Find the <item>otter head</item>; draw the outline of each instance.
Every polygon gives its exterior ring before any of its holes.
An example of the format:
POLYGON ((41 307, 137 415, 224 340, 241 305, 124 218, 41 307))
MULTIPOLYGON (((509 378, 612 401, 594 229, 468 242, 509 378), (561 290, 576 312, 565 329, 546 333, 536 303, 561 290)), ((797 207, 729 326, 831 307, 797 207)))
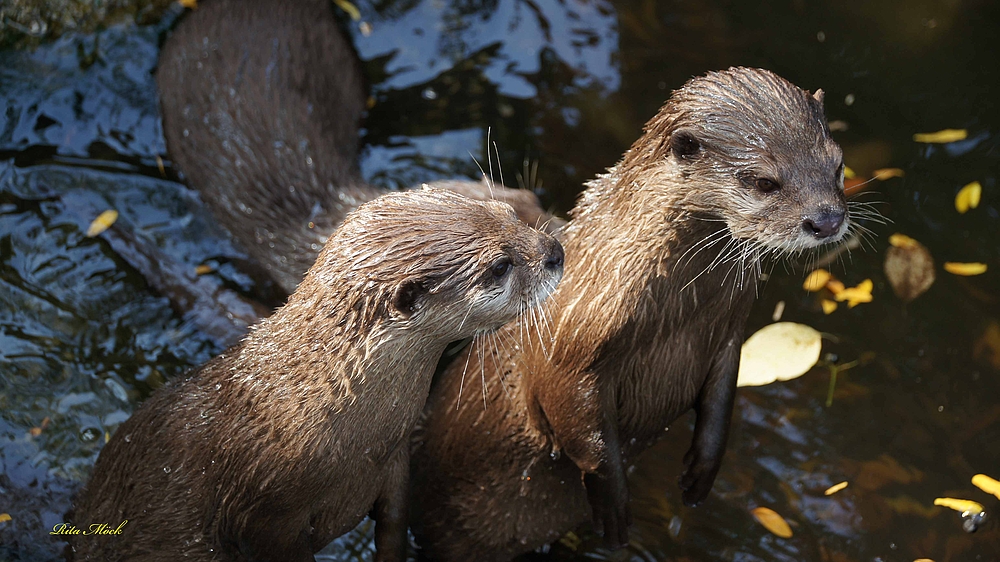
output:
POLYGON ((563 249, 557 240, 520 222, 510 205, 496 201, 475 201, 446 190, 426 189, 415 191, 390 193, 365 204, 349 216, 325 248, 314 270, 346 269, 347 283, 365 294, 363 307, 385 326, 425 334, 445 342, 496 329, 547 298, 562 276, 563 249), (337 260, 337 267, 319 267, 322 261, 337 260))
POLYGON ((755 242, 760 247, 780 252, 793 252, 840 240, 849 226, 843 183, 844 167, 841 148, 831 139, 822 106, 822 91, 810 94, 769 71, 759 69, 733 68, 693 79, 673 94, 658 116, 647 125, 645 154, 631 154, 632 159, 653 159, 660 165, 668 165, 672 176, 681 175, 680 205, 687 211, 723 220, 734 239, 755 242))

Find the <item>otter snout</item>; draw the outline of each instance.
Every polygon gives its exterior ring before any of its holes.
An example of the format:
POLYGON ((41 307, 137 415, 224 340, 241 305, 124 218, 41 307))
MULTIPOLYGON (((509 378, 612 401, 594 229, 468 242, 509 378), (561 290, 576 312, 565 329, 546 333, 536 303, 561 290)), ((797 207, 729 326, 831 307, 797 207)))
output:
POLYGON ((841 234, 846 217, 846 210, 842 208, 827 207, 820 210, 809 216, 804 219, 802 225, 804 231, 818 240, 824 240, 838 236, 841 234))
POLYGON ((543 249, 542 254, 546 257, 544 263, 544 268, 549 271, 557 273, 561 275, 564 262, 564 251, 562 246, 558 241, 550 237, 543 241, 543 249))

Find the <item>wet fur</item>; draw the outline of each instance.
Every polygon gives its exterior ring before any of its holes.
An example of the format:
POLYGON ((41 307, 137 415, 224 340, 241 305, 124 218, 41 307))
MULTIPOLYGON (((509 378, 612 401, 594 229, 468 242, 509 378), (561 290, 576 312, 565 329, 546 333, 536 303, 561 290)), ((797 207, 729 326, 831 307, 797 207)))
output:
POLYGON ((287 304, 260 323, 244 341, 187 376, 155 393, 115 434, 99 456, 92 479, 78 497, 73 524, 84 530, 94 523, 128 521, 122 536, 77 536, 72 543, 76 560, 313 560, 313 553, 358 524, 371 511, 376 521, 377 560, 405 560, 409 435, 428 394, 433 369, 448 342, 495 329, 544 299, 560 279, 562 250, 552 237, 523 225, 509 206, 496 202, 475 202, 446 190, 427 190, 385 195, 354 211, 336 232, 287 304), (506 275, 496 276, 498 259, 512 264, 506 275))
MULTIPOLYGON (((328 0, 206 0, 182 19, 163 46, 156 74, 161 103, 164 133, 172 160, 236 240, 283 290, 290 294, 315 259, 324 242, 349 211, 387 191, 364 183, 356 163, 359 125, 368 99, 359 61, 333 16, 334 4, 328 0)), ((433 184, 481 200, 497 199, 511 204, 527 225, 544 225, 550 219, 531 192, 458 180, 433 184)))
POLYGON ((794 252, 839 238, 847 228, 846 220, 825 240, 810 233, 804 224, 816 214, 845 213, 840 148, 829 138, 819 94, 811 95, 766 70, 732 69, 692 80, 673 95, 616 167, 589 183, 561 236, 567 257, 564 281, 542 309, 551 326, 524 319, 504 327, 493 341, 477 341, 449 367, 435 387, 418 428, 412 462, 413 529, 426 556, 437 561, 504 560, 551 542, 591 518, 613 547, 626 543, 630 521, 625 466, 660 437, 671 422, 692 407, 698 416, 681 483, 686 504, 706 498, 722 461, 733 403, 740 350, 764 255, 794 252), (482 380, 489 390, 488 406, 456 399, 464 379, 482 380), (765 193, 754 187, 761 176, 780 182, 780 190, 765 193))

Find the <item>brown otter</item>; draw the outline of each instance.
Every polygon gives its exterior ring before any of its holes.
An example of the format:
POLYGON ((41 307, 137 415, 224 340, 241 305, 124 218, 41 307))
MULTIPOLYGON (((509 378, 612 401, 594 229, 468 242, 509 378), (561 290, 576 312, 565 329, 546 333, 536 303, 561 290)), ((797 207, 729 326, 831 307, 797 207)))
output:
POLYGON ((425 402, 435 364, 448 342, 495 329, 542 301, 554 288, 562 272, 562 249, 554 238, 522 224, 509 206, 498 202, 477 202, 443 189, 389 194, 367 203, 346 218, 286 305, 260 323, 242 343, 216 358, 185 379, 156 392, 115 434, 98 458, 93 477, 77 501, 74 524, 80 530, 104 522, 114 529, 125 521, 121 536, 79 536, 74 546, 77 560, 312 560, 312 554, 359 523, 371 509, 375 519, 378 560, 401 560, 405 558, 409 433, 425 402))
MULTIPOLYGON (((157 72, 164 132, 170 154, 193 187, 197 188, 219 221, 286 292, 290 293, 316 258, 321 246, 347 212, 387 191, 365 184, 356 165, 359 125, 367 100, 358 58, 337 23, 330 0, 208 0, 181 21, 162 47, 157 72)), ((467 181, 451 181, 439 185, 476 199, 497 199, 511 204, 526 223, 534 226, 548 221, 533 193, 467 181)))
POLYGON ((433 390, 417 431, 412 460, 413 529, 424 552, 439 561, 506 560, 555 540, 591 517, 612 546, 626 543, 629 516, 625 465, 660 437, 671 422, 692 407, 697 413, 694 437, 680 482, 685 503, 696 504, 708 495, 725 450, 745 322, 756 292, 763 257, 792 253, 839 240, 848 228, 841 148, 830 138, 819 91, 814 96, 766 70, 734 68, 693 79, 675 92, 618 164, 588 184, 560 237, 568 255, 564 280, 543 309, 550 326, 526 317, 503 328, 495 339, 476 342, 451 364, 433 390), (457 399, 463 377, 484 381, 490 393, 489 406, 457 399), (502 343, 526 333, 522 347, 502 343))

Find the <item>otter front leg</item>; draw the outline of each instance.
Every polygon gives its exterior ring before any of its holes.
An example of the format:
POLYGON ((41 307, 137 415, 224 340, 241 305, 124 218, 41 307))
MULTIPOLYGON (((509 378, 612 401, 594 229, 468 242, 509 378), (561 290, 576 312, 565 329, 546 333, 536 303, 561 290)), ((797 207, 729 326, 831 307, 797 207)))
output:
POLYGON ((386 474, 379 497, 376 499, 372 513, 373 518, 376 522, 375 535, 376 552, 375 562, 402 562, 406 560, 409 484, 409 450, 408 443, 405 439, 398 447, 397 451, 385 466, 386 474))
POLYGON ((734 336, 717 355, 695 404, 696 421, 692 446, 684 457, 685 471, 680 480, 684 504, 693 506, 705 499, 710 491, 724 455, 734 403, 741 346, 743 340, 742 336, 734 336))
POLYGON ((595 473, 588 473, 583 477, 593 515, 594 528, 602 529, 606 544, 611 548, 620 548, 628 544, 628 528, 631 523, 631 516, 629 508, 629 493, 616 420, 606 419, 613 416, 606 413, 602 431, 605 448, 605 458, 595 473))

